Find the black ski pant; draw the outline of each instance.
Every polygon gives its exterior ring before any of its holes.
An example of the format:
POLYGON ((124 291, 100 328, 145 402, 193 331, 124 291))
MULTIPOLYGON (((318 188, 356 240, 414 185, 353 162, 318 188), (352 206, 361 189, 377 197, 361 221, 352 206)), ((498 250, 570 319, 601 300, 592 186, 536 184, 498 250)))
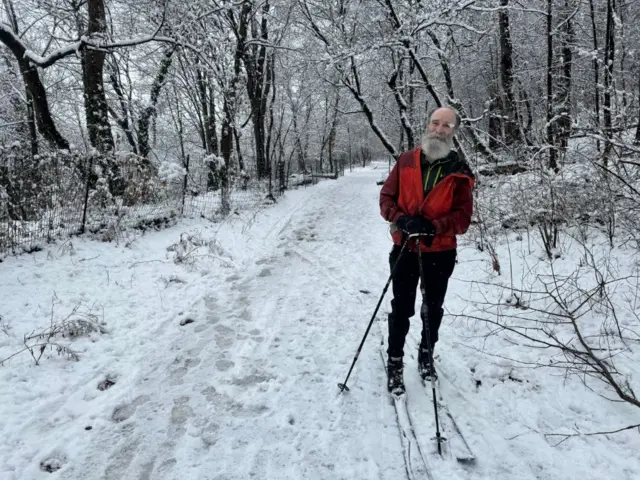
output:
MULTIPOLYGON (((402 357, 405 339, 409 329, 409 319, 415 314, 415 303, 420 276, 419 272, 418 253, 405 249, 400 258, 392 279, 393 298, 391 302, 392 310, 388 317, 389 334, 387 354, 391 357, 402 357)), ((422 261, 425 278, 425 302, 427 310, 428 331, 426 325, 422 325, 421 347, 426 349, 430 340, 432 349, 438 339, 438 333, 443 315, 442 305, 444 301, 449 279, 454 269, 456 258, 456 249, 439 252, 422 252, 422 261)), ((391 270, 400 256, 401 246, 394 246, 389 258, 391 270)))

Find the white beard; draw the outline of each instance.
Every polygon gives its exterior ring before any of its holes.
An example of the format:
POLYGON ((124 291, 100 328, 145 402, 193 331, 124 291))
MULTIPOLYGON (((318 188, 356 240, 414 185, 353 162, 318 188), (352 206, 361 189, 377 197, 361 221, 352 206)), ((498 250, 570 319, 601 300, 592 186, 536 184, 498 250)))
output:
POLYGON ((453 146, 453 142, 451 137, 444 137, 438 138, 436 135, 425 132, 422 138, 422 143, 421 147, 427 159, 430 163, 447 157, 451 151, 453 146))

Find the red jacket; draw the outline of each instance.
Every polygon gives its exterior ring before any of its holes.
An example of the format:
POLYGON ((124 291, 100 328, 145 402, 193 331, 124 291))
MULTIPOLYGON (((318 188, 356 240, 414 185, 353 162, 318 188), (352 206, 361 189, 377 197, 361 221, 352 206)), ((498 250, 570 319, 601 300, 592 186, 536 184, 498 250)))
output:
MULTIPOLYGON (((437 183, 425 197, 423 187, 423 178, 420 161, 420 147, 401 155, 392 169, 380 192, 380 206, 382 218, 392 223, 392 236, 395 245, 402 245, 402 232, 395 227, 398 218, 404 215, 416 215, 421 214, 432 221, 437 231, 430 248, 422 243, 421 250, 426 252, 451 250, 457 247, 456 235, 465 233, 470 225, 473 208, 472 190, 474 183, 474 177, 467 164, 459 160, 456 154, 452 152, 453 169, 437 183)), ((407 246, 415 252, 415 241, 411 240, 407 246)))

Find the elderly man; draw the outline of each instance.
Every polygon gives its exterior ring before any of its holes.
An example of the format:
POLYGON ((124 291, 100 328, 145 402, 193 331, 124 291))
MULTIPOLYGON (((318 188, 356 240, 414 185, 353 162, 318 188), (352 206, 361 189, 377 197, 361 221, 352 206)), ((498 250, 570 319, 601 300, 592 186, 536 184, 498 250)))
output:
POLYGON ((456 235, 465 233, 470 224, 473 205, 472 189, 474 178, 470 168, 452 149, 454 136, 460 124, 460 118, 451 108, 441 107, 430 113, 421 146, 400 155, 383 186, 380 195, 381 216, 391 223, 391 231, 394 244, 389 258, 391 269, 398 262, 392 280, 393 288, 392 310, 388 317, 388 390, 396 395, 404 392, 403 368, 404 342, 409 329, 409 319, 413 316, 419 277, 418 255, 415 238, 410 238, 400 258, 401 247, 408 235, 421 234, 422 263, 425 277, 423 305, 427 313, 423 320, 421 342, 418 353, 418 367, 421 377, 426 380, 437 375, 432 369, 432 356, 443 314, 442 308, 449 280, 456 261, 456 235))

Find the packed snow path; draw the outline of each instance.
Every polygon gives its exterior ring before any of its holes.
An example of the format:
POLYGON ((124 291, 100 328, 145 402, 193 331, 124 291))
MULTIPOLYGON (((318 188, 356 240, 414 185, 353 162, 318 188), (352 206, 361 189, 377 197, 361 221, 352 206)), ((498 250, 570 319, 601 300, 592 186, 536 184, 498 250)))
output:
MULTIPOLYGON (((2 359, 17 349, 26 330, 47 327, 55 291, 55 309, 63 317, 79 304, 98 305, 109 333, 75 341, 82 354, 80 362, 71 362, 51 352, 36 367, 28 354, 16 357, 0 369, 0 478, 5 479, 379 479, 407 478, 394 410, 385 391, 379 348, 390 292, 349 382, 351 392, 339 395, 337 384, 343 380, 388 275, 389 234, 378 212, 378 180, 385 178, 388 166, 379 164, 303 190, 289 192, 281 202, 258 213, 234 215, 224 224, 185 222, 162 232, 148 233, 125 247, 77 238, 47 252, 7 259, 0 267, 4 319, 12 319, 8 336, 0 340, 2 359), (196 258, 175 263, 167 250, 185 231, 215 244, 196 258), (96 387, 108 377, 116 383, 103 391, 96 387)), ((498 366, 481 369, 494 361, 457 342, 466 325, 445 321, 438 350, 447 402, 461 423, 479 460, 473 468, 431 458, 435 479, 541 479, 638 478, 637 442, 629 444, 626 437, 575 439, 553 449, 542 434, 567 430, 577 416, 584 421, 626 412, 592 394, 557 394, 562 378, 544 385, 544 373, 530 372, 519 383, 501 380, 498 366), (469 367, 475 366, 488 376, 479 390, 469 367)), ((452 307, 464 296, 465 285, 455 279, 486 274, 485 258, 463 246, 446 305, 452 307)), ((430 396, 410 395, 418 435, 426 445, 433 434, 430 396)), ((413 349, 419 331, 415 318, 408 341, 413 349)), ((407 359, 406 369, 415 369, 413 352, 407 359)))

